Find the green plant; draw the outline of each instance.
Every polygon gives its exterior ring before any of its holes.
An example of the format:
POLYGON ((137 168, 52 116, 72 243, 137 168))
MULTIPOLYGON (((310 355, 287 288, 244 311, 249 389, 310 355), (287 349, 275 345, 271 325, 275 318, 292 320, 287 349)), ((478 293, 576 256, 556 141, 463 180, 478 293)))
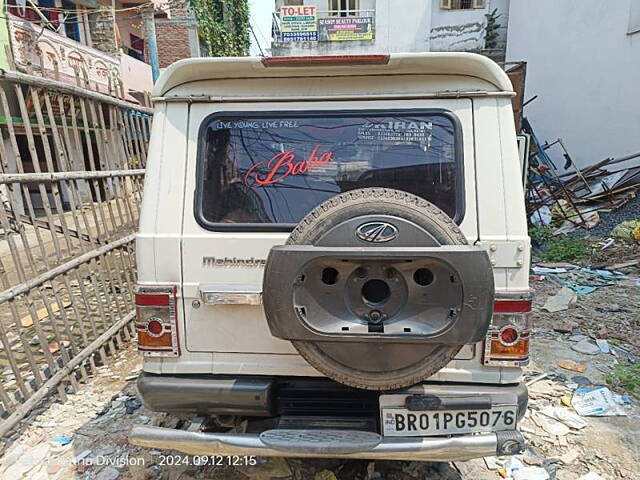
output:
POLYGON ((545 245, 539 256, 545 261, 554 262, 572 262, 583 258, 589 255, 590 251, 589 243, 585 239, 565 236, 560 237, 554 237, 548 240, 545 245))
POLYGON ((534 225, 529 228, 529 235, 532 241, 537 244, 541 245, 548 241, 548 240, 552 238, 554 230, 551 227, 534 225))
POLYGON ((495 9, 490 13, 485 15, 486 20, 485 33, 485 49, 495 49, 497 46, 497 40, 499 35, 497 30, 502 26, 496 22, 502 15, 497 13, 497 9, 495 9))
POLYGON ((189 0, 197 21, 200 35, 207 47, 207 53, 211 56, 244 56, 248 54, 250 42, 249 31, 249 9, 247 0, 189 0))
POLYGON ((632 364, 628 365, 616 364, 610 373, 606 375, 605 379, 608 384, 615 388, 622 388, 631 395, 637 398, 640 398, 640 364, 632 364))

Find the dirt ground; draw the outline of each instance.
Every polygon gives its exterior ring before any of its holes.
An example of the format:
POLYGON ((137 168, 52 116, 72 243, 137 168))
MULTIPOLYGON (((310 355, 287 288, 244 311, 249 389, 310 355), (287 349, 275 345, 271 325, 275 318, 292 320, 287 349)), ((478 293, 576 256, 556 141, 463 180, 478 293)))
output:
MULTIPOLYGON (((181 458, 172 453, 145 449, 128 444, 127 434, 133 424, 168 426, 184 426, 188 420, 147 411, 136 398, 135 379, 142 361, 131 347, 119 353, 108 366, 100 367, 98 372, 78 395, 71 395, 65 404, 51 402, 33 413, 6 444, 0 464, 0 479, 156 479, 185 480, 195 478, 268 480, 273 479, 319 480, 348 479, 470 479, 477 480, 500 479, 500 466, 513 466, 513 460, 490 458, 452 464, 342 460, 257 459, 255 466, 198 466, 176 465, 181 458)), ((536 466, 545 470, 551 479, 574 480, 592 471, 609 480, 640 478, 640 411, 637 398, 630 398, 619 385, 611 385, 619 401, 631 402, 618 408, 622 416, 580 417, 587 425, 582 428, 564 428, 541 412, 557 407, 574 412, 569 400, 574 389, 588 385, 606 385, 605 378, 615 363, 627 363, 640 356, 640 270, 637 265, 620 269, 625 275, 614 280, 601 282, 594 292, 577 296, 577 302, 566 310, 550 313, 543 310, 546 300, 561 289, 562 275, 531 276, 537 294, 532 315, 534 326, 532 361, 526 370, 530 391, 529 411, 520 426, 528 442, 528 450, 517 458, 525 468, 536 466), (583 353, 575 350, 577 344, 587 342, 596 351, 594 339, 606 339, 617 354, 597 352, 583 353), (567 360, 587 367, 580 373, 560 367, 558 362, 567 360)), ((590 266, 608 266, 638 257, 638 247, 600 253, 589 260, 590 266)))

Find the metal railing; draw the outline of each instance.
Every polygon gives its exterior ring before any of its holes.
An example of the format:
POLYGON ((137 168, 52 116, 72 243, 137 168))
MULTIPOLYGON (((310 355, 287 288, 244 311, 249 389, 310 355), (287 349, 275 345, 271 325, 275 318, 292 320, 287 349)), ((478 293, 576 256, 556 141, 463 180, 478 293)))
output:
POLYGON ((68 390, 75 392, 97 366, 133 335, 134 302, 131 290, 135 280, 133 233, 137 227, 152 110, 112 96, 88 90, 80 78, 75 86, 21 73, 0 71, 0 435, 4 435, 49 394, 56 392, 63 402, 68 390))

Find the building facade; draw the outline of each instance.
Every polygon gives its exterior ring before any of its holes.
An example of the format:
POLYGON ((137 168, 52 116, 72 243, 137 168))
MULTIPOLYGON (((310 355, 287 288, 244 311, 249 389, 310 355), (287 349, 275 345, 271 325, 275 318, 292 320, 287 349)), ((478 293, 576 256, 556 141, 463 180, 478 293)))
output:
POLYGON ((197 31, 197 23, 195 17, 188 4, 188 0, 166 0, 162 5, 164 10, 155 14, 155 24, 159 63, 160 68, 164 68, 181 59, 200 56, 200 44, 197 31))
POLYGON ((276 0, 273 18, 271 55, 323 55, 437 51, 472 51, 486 54, 503 61, 506 40, 509 0, 405 0, 401 2, 389 0, 276 0))
POLYGON ((4 68, 13 69, 75 85, 79 83, 93 90, 121 96, 133 101, 137 101, 133 94, 147 92, 152 88, 151 72, 141 53, 135 50, 136 40, 144 38, 141 16, 138 7, 146 2, 142 0, 125 3, 119 1, 102 0, 104 5, 96 0, 37 0, 25 3, 17 0, 0 1, 6 15, 1 27, 7 31, 7 41, 1 46, 5 53, 4 68))
POLYGON ((177 60, 199 55, 200 51, 195 17, 188 7, 188 0, 153 0, 153 5, 147 0, 35 0, 28 2, 21 0, 0 0, 4 18, 0 23, 0 67, 40 75, 71 84, 82 83, 92 89, 106 93, 124 95, 128 100, 136 101, 153 86, 148 45, 148 19, 153 19, 157 40, 159 67, 166 67, 177 60))
MULTIPOLYGON (((599 0, 538 0, 534 2, 512 1, 510 6, 507 59, 527 61, 526 97, 533 100, 523 110, 541 141, 555 142, 560 137, 577 165, 590 165, 607 157, 620 157, 640 151, 640 136, 637 129, 640 124, 639 92, 640 80, 640 2, 636 0, 620 0, 612 3, 599 0)), ((563 166, 562 150, 555 146, 546 151, 559 166, 563 166)))

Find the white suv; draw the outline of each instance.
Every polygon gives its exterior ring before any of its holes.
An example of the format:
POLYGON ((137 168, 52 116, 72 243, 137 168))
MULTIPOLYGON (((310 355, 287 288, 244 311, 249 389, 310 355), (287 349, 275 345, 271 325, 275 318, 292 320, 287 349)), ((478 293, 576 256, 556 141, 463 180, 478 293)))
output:
POLYGON ((461 52, 333 57, 203 58, 179 61, 164 72, 155 88, 155 111, 137 247, 139 285, 136 290, 138 343, 145 363, 137 388, 149 409, 225 419, 200 432, 138 426, 130 433, 133 444, 197 454, 455 460, 520 452, 524 442, 516 427, 526 408, 527 396, 520 367, 528 361, 531 295, 528 285, 529 245, 511 98, 514 94, 507 75, 488 58, 461 52), (247 433, 224 431, 229 415, 249 420, 247 433))

